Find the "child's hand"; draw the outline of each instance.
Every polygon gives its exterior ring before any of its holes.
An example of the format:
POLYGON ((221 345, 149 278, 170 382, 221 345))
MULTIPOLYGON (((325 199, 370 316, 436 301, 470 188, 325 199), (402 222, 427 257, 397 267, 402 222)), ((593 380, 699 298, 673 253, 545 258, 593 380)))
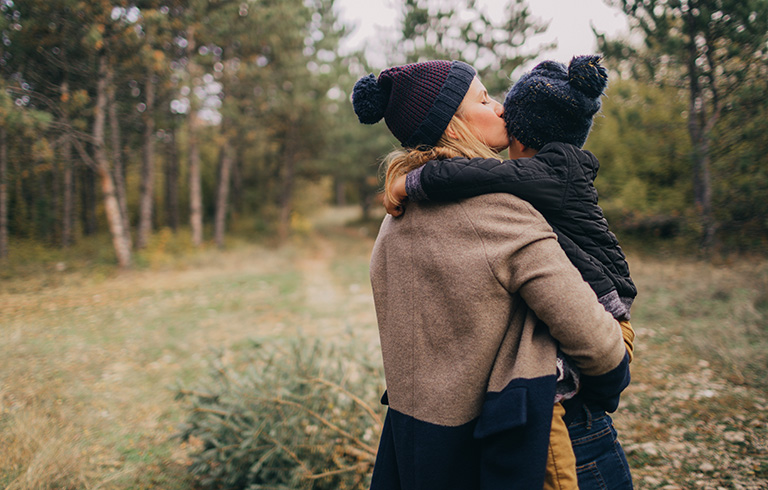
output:
POLYGON ((406 181, 406 175, 401 175, 395 179, 390 189, 393 197, 393 200, 389 199, 389 194, 385 193, 383 202, 387 212, 394 217, 399 217, 405 212, 405 203, 407 199, 407 195, 405 187, 406 181))
POLYGON ((404 208, 402 203, 396 205, 391 201, 385 192, 383 200, 383 203, 388 214, 392 215, 393 217, 397 217, 401 216, 404 212, 404 208))

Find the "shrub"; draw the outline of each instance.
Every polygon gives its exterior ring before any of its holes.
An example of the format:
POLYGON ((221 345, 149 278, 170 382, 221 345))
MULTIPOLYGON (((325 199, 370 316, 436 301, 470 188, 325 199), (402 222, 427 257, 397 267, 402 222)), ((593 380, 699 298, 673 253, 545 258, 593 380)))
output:
POLYGON ((373 408, 382 392, 383 377, 380 365, 366 362, 371 356, 352 346, 343 347, 303 341, 287 343, 254 344, 253 348, 238 356, 221 352, 213 361, 209 379, 194 389, 179 388, 177 397, 187 402, 189 414, 181 434, 182 439, 194 447, 189 468, 202 487, 220 489, 345 489, 368 488, 381 425, 381 417, 373 408))

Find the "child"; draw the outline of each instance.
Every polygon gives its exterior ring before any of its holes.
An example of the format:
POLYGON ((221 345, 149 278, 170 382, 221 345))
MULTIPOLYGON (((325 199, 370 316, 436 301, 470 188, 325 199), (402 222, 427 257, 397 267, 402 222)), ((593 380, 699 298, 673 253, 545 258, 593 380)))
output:
MULTIPOLYGON (((581 149, 592 126, 592 119, 601 106, 600 98, 607 84, 607 73, 598 56, 581 56, 573 59, 568 67, 553 61, 542 62, 513 85, 504 102, 504 116, 510 141, 510 160, 456 158, 430 162, 395 181, 391 190, 394 200, 451 200, 495 192, 512 193, 530 202, 550 223, 567 255, 596 293, 601 303, 620 323, 630 359, 633 351, 634 332, 629 322, 631 305, 637 293, 624 255, 597 202, 597 193, 593 184, 599 165, 594 155, 581 149)), ((562 402, 574 398, 579 386, 578 372, 570 366, 566 357, 558 355, 558 389, 553 419, 545 489, 577 488, 576 461, 570 442, 562 402)), ((394 216, 403 212, 399 202, 390 202, 388 208, 394 216)))

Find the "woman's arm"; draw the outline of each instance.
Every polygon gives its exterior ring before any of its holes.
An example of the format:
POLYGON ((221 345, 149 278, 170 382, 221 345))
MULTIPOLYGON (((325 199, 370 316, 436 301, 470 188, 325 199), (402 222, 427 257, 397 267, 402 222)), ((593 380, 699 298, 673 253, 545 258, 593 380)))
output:
POLYGON ((541 214, 526 202, 510 196, 500 195, 489 202, 493 204, 480 216, 471 217, 475 231, 482 240, 490 267, 499 282, 512 294, 519 294, 538 318, 548 326, 550 334, 559 342, 561 350, 572 359, 583 374, 591 376, 603 375, 619 366, 626 352, 619 324, 598 301, 596 295, 564 253, 550 227, 541 214))

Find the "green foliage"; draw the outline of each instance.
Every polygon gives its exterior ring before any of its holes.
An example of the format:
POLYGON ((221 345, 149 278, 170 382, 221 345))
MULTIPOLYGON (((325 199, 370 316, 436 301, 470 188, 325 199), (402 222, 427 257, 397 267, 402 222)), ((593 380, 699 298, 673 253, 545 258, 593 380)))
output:
MULTIPOLYGON (((745 2, 738 0, 643 0, 605 0, 608 4, 617 7, 627 15, 635 34, 639 34, 640 44, 598 36, 600 49, 621 73, 646 83, 677 89, 687 104, 686 123, 690 142, 691 192, 686 212, 697 220, 690 220, 690 232, 700 235, 702 249, 709 251, 724 239, 732 242, 733 231, 743 229, 748 221, 751 236, 763 229, 761 212, 757 212, 756 221, 743 215, 751 212, 752 204, 744 206, 743 198, 735 210, 722 211, 730 206, 734 192, 749 199, 764 194, 762 189, 740 192, 744 185, 738 182, 738 164, 722 150, 718 153, 717 146, 724 140, 737 139, 742 129, 722 120, 722 116, 730 111, 744 94, 764 85, 766 62, 768 58, 765 48, 768 37, 768 0, 745 2)), ((760 148, 762 137, 752 137, 745 146, 760 148)), ((759 246, 764 237, 745 241, 752 247, 759 246)), ((758 107, 765 107, 765 101, 752 98, 758 107)), ((737 154, 751 152, 741 147, 737 154)))
POLYGON ((765 77, 733 94, 733 101, 723 116, 721 124, 715 128, 713 140, 713 196, 715 215, 720 225, 720 235, 725 248, 732 250, 768 250, 768 208, 764 205, 768 200, 768 118, 768 104, 765 99, 767 87, 765 77))
POLYGON ((635 232, 643 234, 674 235, 681 231, 691 197, 691 181, 689 160, 690 144, 686 131, 685 104, 674 89, 662 88, 629 80, 618 80, 610 84, 603 103, 602 114, 597 118, 586 147, 598 156, 601 165, 596 182, 601 204, 612 226, 624 232, 635 232))
POLYGON ((541 46, 537 52, 522 49, 530 37, 546 31, 548 25, 537 21, 532 18, 525 0, 514 0, 507 2, 501 19, 491 18, 482 7, 482 3, 475 0, 456 0, 440 3, 438 7, 426 0, 405 0, 403 4, 403 15, 402 40, 398 41, 399 51, 405 58, 402 62, 412 62, 433 59, 460 59, 474 66, 478 71, 479 76, 492 96, 499 97, 509 88, 511 73, 518 67, 536 57, 550 46, 541 46))
MULTIPOLYGON (((351 28, 339 22, 335 0, 285 1, 171 0, 104 2, 26 0, 0 3, 0 29, 4 38, 0 59, 0 120, 7 128, 7 202, 9 240, 30 239, 61 247, 106 229, 105 211, 88 154, 93 153, 99 56, 105 56, 113 76, 109 80, 109 113, 103 136, 114 177, 124 175, 128 222, 133 227, 138 221, 144 131, 152 121, 155 129, 155 230, 187 222, 191 191, 187 171, 193 145, 200 150, 203 213, 206 224, 216 215, 220 165, 225 148, 234 157, 228 221, 230 232, 238 219, 243 229, 273 232, 301 221, 309 200, 361 204, 364 220, 378 202, 380 160, 397 145, 384 124, 361 126, 350 105, 350 91, 358 78, 383 67, 372 67, 362 52, 342 53, 338 47, 351 28), (151 82, 156 92, 150 108, 147 93, 151 82)), ((640 44, 600 38, 600 45, 615 76, 589 144, 604 165, 597 183, 606 212, 615 227, 651 234, 693 236, 701 230, 701 155, 709 155, 712 214, 724 246, 737 250, 765 250, 768 237, 766 153, 766 65, 765 34, 768 29, 768 1, 605 1, 629 14, 640 44)), ((430 58, 463 59, 474 66, 491 94, 501 98, 515 69, 541 54, 526 49, 525 42, 548 27, 531 16, 525 0, 510 0, 500 16, 491 18, 477 0, 402 0, 401 35, 389 49, 389 65, 430 58)), ((139 253, 139 263, 154 262, 139 253)))
POLYGON ((381 424, 380 415, 373 409, 382 391, 382 373, 378 363, 370 363, 371 353, 363 352, 360 345, 340 346, 323 346, 316 342, 300 341, 281 343, 271 341, 267 343, 256 342, 241 355, 223 352, 213 361, 209 379, 193 389, 180 389, 177 396, 186 402, 189 414, 181 437, 198 449, 191 456, 192 462, 189 468, 202 487, 220 489, 364 489, 368 486, 381 424))

